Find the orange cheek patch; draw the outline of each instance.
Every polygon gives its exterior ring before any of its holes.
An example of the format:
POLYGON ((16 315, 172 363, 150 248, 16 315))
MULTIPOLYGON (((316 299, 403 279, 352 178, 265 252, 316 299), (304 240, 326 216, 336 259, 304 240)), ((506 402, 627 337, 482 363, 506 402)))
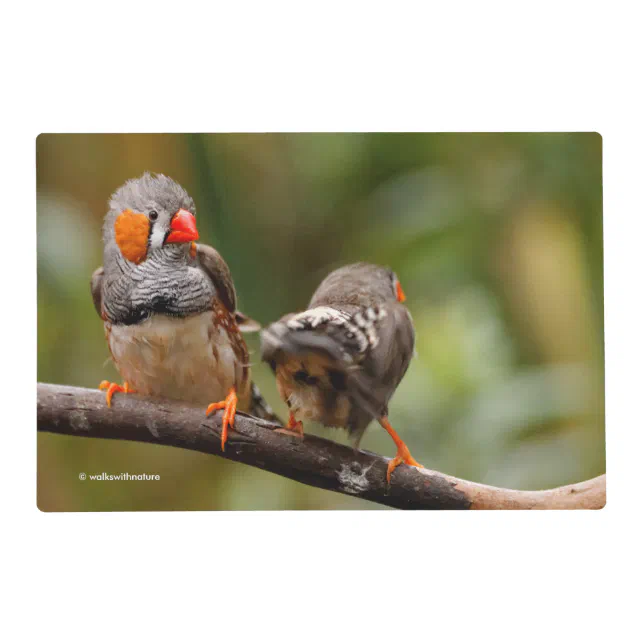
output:
POLYGON ((137 264, 144 260, 146 256, 149 232, 149 222, 146 215, 139 213, 135 213, 128 209, 123 211, 116 219, 114 226, 115 230, 115 238, 123 256, 130 261, 137 264))
POLYGON ((400 284, 400 282, 397 282, 396 290, 397 300, 402 303, 406 301, 406 296, 400 284))

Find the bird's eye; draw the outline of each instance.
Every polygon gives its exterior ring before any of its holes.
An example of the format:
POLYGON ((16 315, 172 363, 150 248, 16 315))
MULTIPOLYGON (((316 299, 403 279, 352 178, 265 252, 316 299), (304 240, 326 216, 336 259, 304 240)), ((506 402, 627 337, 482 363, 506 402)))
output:
POLYGON ((157 211, 153 210, 149 212, 149 218, 152 222, 153 221, 157 220, 158 216, 158 215, 157 211))

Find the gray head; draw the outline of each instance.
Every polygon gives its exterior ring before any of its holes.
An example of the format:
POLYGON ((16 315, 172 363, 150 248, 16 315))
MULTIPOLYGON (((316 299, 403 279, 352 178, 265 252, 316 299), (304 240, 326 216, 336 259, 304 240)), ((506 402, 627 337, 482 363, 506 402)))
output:
POLYGON ((308 307, 342 305, 354 305, 362 307, 376 306, 387 302, 394 301, 404 302, 405 297, 396 274, 389 268, 362 262, 339 268, 328 275, 319 286, 312 298, 308 307))
POLYGON ((161 174, 155 175, 146 173, 139 178, 129 180, 112 195, 110 202, 110 210, 105 219, 103 232, 105 245, 106 264, 116 253, 135 265, 144 262, 152 253, 170 245, 184 246, 187 253, 190 243, 198 239, 195 217, 195 206, 193 200, 183 188, 170 178, 161 174))

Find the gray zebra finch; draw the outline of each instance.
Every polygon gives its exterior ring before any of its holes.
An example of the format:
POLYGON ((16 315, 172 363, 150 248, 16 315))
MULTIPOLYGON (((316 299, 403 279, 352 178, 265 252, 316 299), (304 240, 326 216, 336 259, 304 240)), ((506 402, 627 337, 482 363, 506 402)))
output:
POLYGON ((145 395, 208 405, 206 415, 223 408, 221 445, 223 450, 237 409, 271 420, 276 419, 252 383, 248 350, 240 331, 258 331, 259 325, 236 310, 236 294, 229 268, 215 248, 198 243, 194 201, 181 186, 166 176, 146 174, 139 178, 129 180, 112 195, 103 228, 104 266, 93 272, 91 287, 95 308, 103 320, 107 342, 114 363, 124 381, 124 386, 104 381, 98 386, 105 391, 108 407, 115 392, 136 392, 145 395))
POLYGON ((262 359, 270 365, 276 375, 277 387, 290 412, 287 429, 303 435, 302 419, 317 421, 326 426, 346 428, 353 438, 356 449, 370 421, 376 419, 391 436, 397 447, 397 453, 388 465, 387 482, 396 467, 402 463, 420 467, 388 421, 388 403, 406 372, 414 351, 415 335, 410 313, 403 304, 405 297, 397 277, 390 269, 365 263, 358 263, 335 270, 321 283, 304 312, 287 315, 261 332, 262 359))

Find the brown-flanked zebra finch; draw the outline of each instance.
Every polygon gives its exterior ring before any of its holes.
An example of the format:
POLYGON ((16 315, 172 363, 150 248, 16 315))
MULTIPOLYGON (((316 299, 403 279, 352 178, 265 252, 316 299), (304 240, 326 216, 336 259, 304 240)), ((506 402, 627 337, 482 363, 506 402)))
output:
POLYGON ((346 428, 354 439, 356 449, 369 423, 374 419, 390 434, 397 447, 397 454, 388 464, 387 481, 400 463, 422 467, 414 458, 388 421, 388 403, 406 372, 414 351, 415 334, 410 314, 403 304, 405 297, 397 277, 390 269, 366 263, 358 263, 335 270, 320 284, 305 311, 285 316, 262 331, 262 359, 268 363, 276 374, 278 391, 288 406, 290 413, 287 429, 303 434, 302 420, 306 419, 316 421, 326 426, 346 428))
POLYGON ((92 276, 91 289, 95 307, 104 322, 105 334, 113 361, 124 381, 123 386, 103 380, 99 387, 105 390, 108 407, 115 392, 135 392, 145 395, 208 405, 206 414, 223 409, 221 444, 223 450, 237 409, 271 420, 276 420, 251 381, 248 349, 240 331, 258 331, 260 326, 236 310, 236 295, 230 271, 220 254, 213 248, 196 242, 198 238, 193 200, 181 186, 167 176, 147 174, 128 181, 112 195, 103 228, 104 264, 92 276))

